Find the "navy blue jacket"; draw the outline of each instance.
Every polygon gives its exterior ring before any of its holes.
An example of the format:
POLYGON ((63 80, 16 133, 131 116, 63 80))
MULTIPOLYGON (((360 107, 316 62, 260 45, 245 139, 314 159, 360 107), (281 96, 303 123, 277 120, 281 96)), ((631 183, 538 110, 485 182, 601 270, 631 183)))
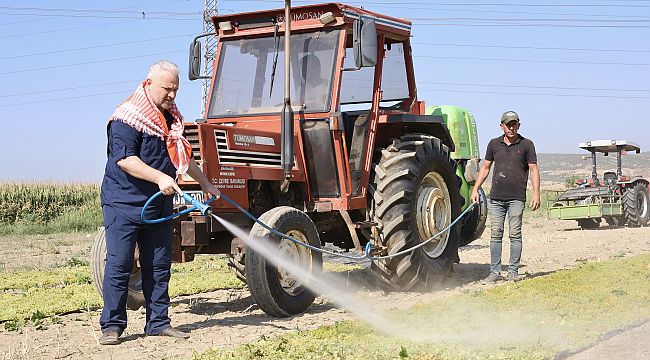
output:
MULTIPOLYGON (((111 207, 133 222, 142 223, 141 212, 144 203, 159 190, 158 184, 136 178, 128 174, 117 165, 117 161, 130 156, 137 156, 146 164, 174 178, 176 170, 169 156, 165 141, 155 136, 140 132, 121 121, 109 121, 107 128, 108 143, 107 148, 107 161, 101 189, 101 205, 111 207)), ((147 209, 145 216, 150 219, 171 215, 173 206, 172 201, 174 197, 161 195, 147 209)), ((173 118, 165 113, 169 127, 173 118)))

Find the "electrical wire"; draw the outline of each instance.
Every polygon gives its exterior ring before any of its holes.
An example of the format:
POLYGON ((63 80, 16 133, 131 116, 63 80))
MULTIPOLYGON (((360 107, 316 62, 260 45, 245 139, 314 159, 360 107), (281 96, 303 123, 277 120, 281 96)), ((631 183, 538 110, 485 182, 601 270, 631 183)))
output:
POLYGON ((418 89, 419 92, 425 91, 432 92, 445 92, 462 93, 483 94, 506 95, 542 96, 565 97, 593 98, 625 99, 630 100, 641 99, 645 100, 650 99, 650 96, 624 96, 602 95, 571 94, 540 93, 531 93, 511 92, 485 91, 463 90, 437 89, 419 88, 418 89))
POLYGON ((139 43, 170 39, 174 38, 194 36, 194 34, 185 34, 183 35, 174 35, 157 38, 153 38, 133 41, 99 45, 76 48, 64 49, 52 51, 43 52, 27 54, 10 56, 4 57, 0 57, 0 60, 14 59, 16 58, 36 56, 76 51, 87 50, 91 49, 102 48, 125 45, 135 44, 139 43))
MULTIPOLYGON (((501 2, 499 3, 436 3, 437 6, 469 6, 473 7, 478 6, 500 6, 523 7, 578 7, 582 8, 597 7, 602 7, 606 8, 613 7, 620 7, 622 4, 573 4, 563 3, 557 4, 513 3, 505 3, 501 2)), ((357 1, 352 1, 349 3, 357 3, 365 5, 369 4, 376 5, 404 5, 404 2, 388 1, 384 2, 374 1, 365 1, 361 2, 357 1)), ((284 3, 284 0, 237 0, 237 2, 254 2, 277 3, 284 3)), ((650 5, 625 4, 626 7, 643 8, 649 8, 650 5)), ((430 2, 412 2, 412 1, 407 4, 418 5, 435 5, 430 2)), ((293 0, 294 3, 312 3, 312 1, 293 0)))
POLYGON ((94 64, 115 61, 125 60, 152 56, 163 55, 185 52, 187 50, 178 50, 174 51, 171 51, 133 56, 99 60, 68 64, 56 65, 34 68, 8 71, 4 72, 0 72, 0 75, 7 75, 11 74, 27 72, 60 68, 70 67, 90 64, 94 64))
POLYGON ((650 63, 633 63, 611 62, 600 62, 580 61, 558 60, 546 60, 524 59, 489 58, 469 57, 443 56, 413 55, 414 58, 448 59, 459 60, 467 60, 490 61, 522 62, 539 63, 547 63, 570 64, 578 64, 601 65, 633 66, 649 66, 650 63))
POLYGON ((488 48, 497 48, 520 49, 545 50, 581 51, 611 52, 620 52, 624 53, 628 52, 633 53, 645 53, 650 52, 650 50, 634 49, 614 49, 592 48, 577 48, 555 47, 544 47, 522 46, 500 45, 476 44, 465 44, 443 43, 415 42, 411 42, 412 45, 423 45, 442 46, 465 47, 488 48))

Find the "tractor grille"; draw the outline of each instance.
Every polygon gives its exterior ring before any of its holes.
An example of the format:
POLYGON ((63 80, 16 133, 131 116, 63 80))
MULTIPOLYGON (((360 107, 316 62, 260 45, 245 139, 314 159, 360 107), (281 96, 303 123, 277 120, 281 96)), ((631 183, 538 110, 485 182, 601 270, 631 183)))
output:
POLYGON ((193 157, 197 161, 201 161, 200 150, 200 145, 198 131, 198 127, 193 127, 185 126, 183 134, 190 144, 191 144, 193 157))
POLYGON ((218 156, 220 164, 247 165, 253 165, 277 167, 281 166, 281 154, 277 153, 271 153, 240 150, 229 150, 226 132, 225 130, 214 130, 218 156))

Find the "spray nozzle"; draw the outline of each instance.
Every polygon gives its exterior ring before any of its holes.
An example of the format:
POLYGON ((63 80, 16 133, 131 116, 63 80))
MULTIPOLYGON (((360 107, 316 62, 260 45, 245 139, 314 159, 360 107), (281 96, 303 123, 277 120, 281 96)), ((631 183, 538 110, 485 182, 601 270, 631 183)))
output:
POLYGON ((211 205, 207 205, 216 199, 214 196, 204 203, 194 198, 190 195, 186 193, 183 193, 182 196, 185 200, 191 203, 196 209, 200 211, 202 215, 206 216, 211 214, 211 205))

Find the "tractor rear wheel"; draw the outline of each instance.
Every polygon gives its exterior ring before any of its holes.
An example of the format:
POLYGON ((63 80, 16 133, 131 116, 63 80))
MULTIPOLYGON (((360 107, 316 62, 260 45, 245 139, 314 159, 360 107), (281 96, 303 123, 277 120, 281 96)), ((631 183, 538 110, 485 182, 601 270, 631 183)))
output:
MULTIPOLYGON (((101 227, 96 236, 91 249, 91 270, 93 282, 100 296, 103 296, 103 284, 106 261, 106 250, 105 231, 104 227, 101 227)), ((129 280, 127 300, 127 309, 136 310, 145 305, 144 295, 142 289, 142 278, 140 268, 134 264, 133 270, 129 280)))
POLYGON ((639 182, 626 191, 623 196, 623 211, 628 225, 637 227, 644 226, 648 223, 650 217, 648 188, 645 183, 639 182))
MULTIPOLYGON (((245 260, 245 272, 248 285, 253 297, 262 310, 270 316, 279 317, 285 317, 300 313, 306 310, 314 301, 316 294, 308 288, 309 282, 317 279, 322 270, 322 257, 320 252, 316 252, 270 232, 256 222, 250 232, 252 239, 247 245, 245 260), (287 268, 287 265, 295 268, 287 268)), ((320 241, 317 229, 312 221, 303 211, 287 206, 280 206, 272 209, 263 214, 259 220, 274 229, 312 246, 320 248, 320 241)))
POLYGON ((624 216, 612 216, 610 217, 605 217, 605 219, 608 225, 612 227, 620 227, 625 225, 626 220, 624 216))
POLYGON ((469 215, 466 215, 467 219, 463 224, 461 228, 461 234, 459 243, 459 247, 467 245, 480 237, 483 233, 485 229, 488 209, 487 206, 487 198, 481 186, 478 190, 481 203, 477 204, 469 215))
MULTIPOLYGON (((403 136, 381 151, 381 155, 374 167, 371 188, 372 196, 369 196, 371 212, 380 232, 378 241, 386 248, 389 255, 411 248, 426 241, 444 229, 459 215, 462 201, 459 191, 459 180, 454 172, 455 164, 451 158, 449 148, 437 138, 422 134, 409 134, 403 136)), ((370 269, 383 281, 394 289, 405 290, 417 287, 427 288, 434 285, 442 278, 451 273, 453 261, 457 256, 458 243, 460 235, 460 224, 456 224, 448 231, 426 245, 408 253, 384 260, 373 261, 370 269)))

